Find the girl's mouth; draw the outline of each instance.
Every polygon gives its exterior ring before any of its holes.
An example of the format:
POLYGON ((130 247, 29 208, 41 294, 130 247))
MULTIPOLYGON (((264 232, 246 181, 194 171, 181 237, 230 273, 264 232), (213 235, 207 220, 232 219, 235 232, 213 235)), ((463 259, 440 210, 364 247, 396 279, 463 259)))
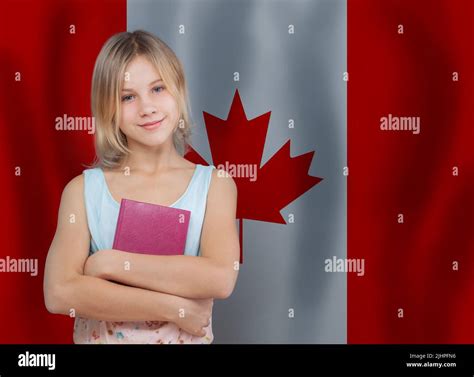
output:
POLYGON ((149 122, 138 126, 145 129, 148 130, 153 130, 159 127, 162 123, 162 121, 166 118, 164 118, 158 121, 149 122))

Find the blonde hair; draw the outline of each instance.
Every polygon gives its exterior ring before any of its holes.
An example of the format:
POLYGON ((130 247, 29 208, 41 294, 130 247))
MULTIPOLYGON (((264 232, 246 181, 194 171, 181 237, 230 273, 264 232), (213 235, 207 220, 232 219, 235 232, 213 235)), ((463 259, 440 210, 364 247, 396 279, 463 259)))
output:
POLYGON ((152 34, 141 30, 131 32, 121 32, 108 39, 102 48, 95 63, 92 80, 91 97, 92 114, 95 119, 95 138, 96 158, 92 167, 104 167, 113 168, 119 166, 125 156, 130 153, 125 134, 120 130, 119 125, 121 105, 121 93, 126 66, 137 56, 143 56, 155 67, 169 92, 177 100, 180 123, 173 133, 173 143, 178 153, 184 156, 188 148, 191 131, 189 104, 187 89, 183 68, 178 58, 167 44, 152 34))

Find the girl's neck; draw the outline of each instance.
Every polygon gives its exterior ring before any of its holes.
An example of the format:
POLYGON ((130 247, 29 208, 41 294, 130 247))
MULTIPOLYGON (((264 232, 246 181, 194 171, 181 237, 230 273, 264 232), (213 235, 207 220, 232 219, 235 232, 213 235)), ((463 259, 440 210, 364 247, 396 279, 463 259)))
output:
POLYGON ((125 158, 121 165, 121 171, 127 167, 132 171, 137 172, 141 172, 147 175, 152 175, 159 174, 179 165, 182 161, 182 157, 177 152, 173 144, 168 144, 153 148, 134 145, 129 146, 131 153, 127 156, 125 158))

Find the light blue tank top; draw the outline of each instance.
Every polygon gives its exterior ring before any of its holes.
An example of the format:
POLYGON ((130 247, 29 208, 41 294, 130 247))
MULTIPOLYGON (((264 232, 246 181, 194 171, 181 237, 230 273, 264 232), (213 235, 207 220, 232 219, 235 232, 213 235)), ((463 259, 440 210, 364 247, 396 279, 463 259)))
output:
MULTIPOLYGON (((88 225, 91 236, 90 255, 101 249, 112 249, 114 237, 120 207, 120 203, 113 198, 108 188, 105 178, 103 170, 99 168, 83 170, 84 178, 84 196, 88 225)), ((207 195, 214 166, 206 166, 197 164, 190 182, 184 194, 174 203, 170 207, 189 210, 191 214, 184 255, 189 255, 196 256, 200 255, 200 240, 207 200, 207 195)))

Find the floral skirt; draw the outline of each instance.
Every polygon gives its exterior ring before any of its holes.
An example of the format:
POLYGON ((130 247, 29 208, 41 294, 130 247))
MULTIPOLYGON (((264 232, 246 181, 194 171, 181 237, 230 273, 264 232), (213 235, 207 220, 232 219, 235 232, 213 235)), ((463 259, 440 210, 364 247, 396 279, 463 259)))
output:
POLYGON ((74 328, 73 340, 75 344, 209 344, 213 342, 212 323, 212 317, 210 326, 205 328, 206 332, 206 336, 200 337, 194 336, 186 332, 171 322, 156 321, 134 322, 110 322, 76 317, 74 328))

